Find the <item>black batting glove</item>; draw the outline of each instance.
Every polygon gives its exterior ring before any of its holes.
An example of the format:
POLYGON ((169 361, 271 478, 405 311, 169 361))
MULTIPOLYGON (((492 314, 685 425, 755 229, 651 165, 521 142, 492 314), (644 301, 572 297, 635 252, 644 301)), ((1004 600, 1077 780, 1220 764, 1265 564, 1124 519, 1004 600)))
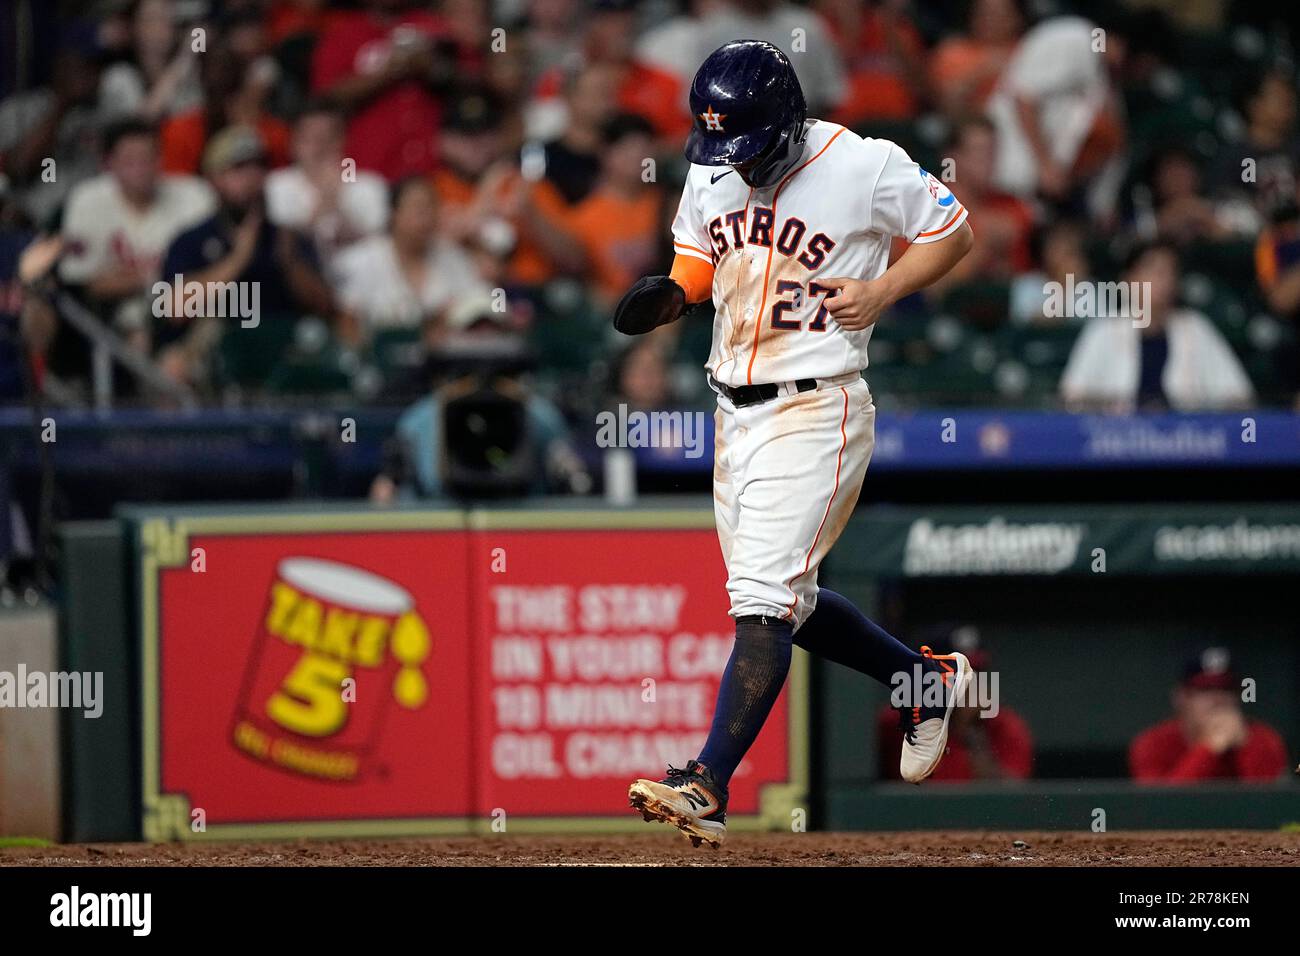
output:
POLYGON ((615 310, 613 324, 617 331, 629 335, 640 335, 677 320, 685 310, 686 300, 685 292, 677 282, 668 276, 647 276, 638 280, 620 300, 615 310))

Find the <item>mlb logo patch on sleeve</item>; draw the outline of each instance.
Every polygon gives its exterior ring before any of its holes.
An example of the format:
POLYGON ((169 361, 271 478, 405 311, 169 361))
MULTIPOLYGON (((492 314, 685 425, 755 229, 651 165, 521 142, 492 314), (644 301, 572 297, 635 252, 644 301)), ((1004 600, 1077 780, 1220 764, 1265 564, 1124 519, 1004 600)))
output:
POLYGON ((948 207, 955 201, 955 197, 943 183, 925 169, 920 168, 919 172, 925 182, 930 193, 940 207, 948 207))

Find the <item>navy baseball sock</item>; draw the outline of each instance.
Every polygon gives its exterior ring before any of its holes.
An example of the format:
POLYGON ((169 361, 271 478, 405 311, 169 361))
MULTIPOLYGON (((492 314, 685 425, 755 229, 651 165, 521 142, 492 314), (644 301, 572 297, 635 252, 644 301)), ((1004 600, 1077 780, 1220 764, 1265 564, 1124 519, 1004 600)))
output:
POLYGON ((720 684, 714 716, 708 738, 698 758, 712 773, 714 778, 725 787, 735 769, 758 735, 786 680, 792 655, 792 626, 787 622, 759 616, 736 618, 735 643, 720 684))
POLYGON ((938 665, 909 648, 865 616, 854 604, 840 594, 823 588, 819 590, 816 608, 794 635, 792 643, 812 653, 872 677, 890 687, 892 675, 901 672, 912 674, 914 665, 921 664, 924 671, 937 669, 938 665))

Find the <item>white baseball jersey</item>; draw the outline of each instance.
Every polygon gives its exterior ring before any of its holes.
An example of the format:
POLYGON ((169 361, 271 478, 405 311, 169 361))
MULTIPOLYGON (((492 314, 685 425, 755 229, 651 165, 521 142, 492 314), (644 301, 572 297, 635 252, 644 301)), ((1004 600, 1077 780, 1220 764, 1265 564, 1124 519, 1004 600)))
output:
POLYGON ((716 310, 711 351, 706 367, 718 382, 733 386, 833 377, 865 369, 871 328, 851 333, 840 328, 823 306, 829 290, 817 283, 819 277, 874 279, 886 271, 892 237, 900 236, 915 244, 945 239, 966 220, 966 210, 942 182, 921 168, 898 146, 886 140, 861 138, 848 129, 823 121, 810 121, 803 159, 775 185, 753 189, 730 167, 691 166, 673 228, 675 252, 714 264, 712 295, 716 310))
POLYGON ((875 405, 860 371, 865 368, 871 329, 848 333, 826 311, 824 278, 875 279, 887 269, 892 237, 928 243, 947 237, 966 221, 966 210, 945 186, 889 141, 862 138, 834 124, 813 120, 801 162, 772 187, 752 189, 730 168, 692 166, 673 228, 676 252, 714 264, 712 296, 716 311, 708 370, 724 385, 783 384, 775 399, 738 408, 721 393, 715 418, 714 502, 716 523, 727 570, 732 615, 782 618, 798 628, 816 608, 818 569, 854 511, 874 446, 875 405), (807 377, 821 380, 817 389, 799 393, 788 384, 807 377))
POLYGON ((99 273, 130 268, 141 270, 150 284, 161 277, 161 267, 169 245, 181 232, 211 216, 216 207, 216 198, 210 186, 201 178, 186 176, 163 176, 159 181, 153 201, 145 210, 136 209, 124 198, 116 181, 110 174, 104 173, 80 184, 72 190, 63 218, 63 232, 69 248, 60 263, 60 276, 64 281, 75 284, 88 282, 99 273))

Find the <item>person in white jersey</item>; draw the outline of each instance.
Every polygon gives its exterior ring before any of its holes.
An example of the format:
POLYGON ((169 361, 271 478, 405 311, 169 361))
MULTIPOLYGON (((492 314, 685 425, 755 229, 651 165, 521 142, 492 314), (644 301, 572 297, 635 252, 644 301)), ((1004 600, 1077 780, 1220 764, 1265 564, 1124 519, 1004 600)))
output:
POLYGON ((756 738, 785 681, 794 644, 894 686, 904 738, 900 769, 903 779, 919 784, 935 770, 946 746, 949 717, 973 675, 965 656, 913 651, 874 624, 843 597, 817 585, 817 569, 853 513, 873 448, 875 408, 863 374, 872 326, 891 304, 941 278, 969 251, 974 240, 965 209, 951 191, 890 141, 862 138, 841 126, 807 117, 804 97, 790 60, 770 43, 741 39, 714 50, 698 70, 689 95, 694 124, 684 152, 692 164, 672 230, 676 257, 670 275, 640 278, 618 303, 613 325, 624 334, 642 334, 679 319, 689 306, 711 299, 715 310, 708 376, 717 397, 714 481, 715 514, 737 637, 721 683, 710 734, 700 754, 659 781, 639 779, 630 786, 629 802, 646 820, 674 824, 696 845, 719 846, 725 836, 728 781, 756 738), (891 240, 908 239, 908 250, 889 267, 891 240), (913 688, 903 688, 900 679, 923 674, 913 688))

